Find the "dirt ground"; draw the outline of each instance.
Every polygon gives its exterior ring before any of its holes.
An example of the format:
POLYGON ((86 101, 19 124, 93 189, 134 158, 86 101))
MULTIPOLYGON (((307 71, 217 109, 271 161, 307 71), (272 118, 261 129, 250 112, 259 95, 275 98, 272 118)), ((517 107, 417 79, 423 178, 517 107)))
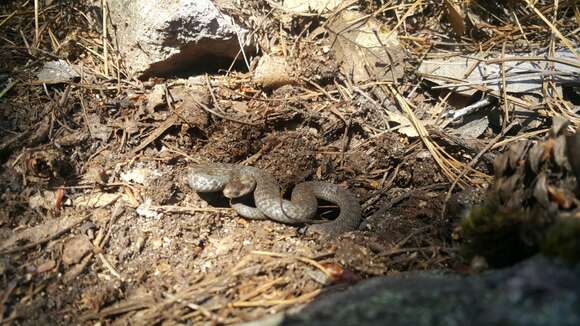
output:
MULTIPOLYGON (((75 224, 63 228, 64 232, 31 247, 20 247, 2 258, 3 287, 7 289, 4 304, 6 315, 22 324, 88 322, 98 320, 139 323, 155 323, 165 319, 177 322, 211 320, 221 323, 231 323, 250 320, 306 302, 337 284, 351 283, 364 278, 410 270, 447 269, 456 264, 450 237, 454 220, 439 216, 447 188, 432 159, 421 156, 421 146, 412 151, 402 137, 389 132, 364 142, 356 126, 356 118, 351 119, 349 152, 341 151, 345 122, 329 113, 322 113, 316 122, 283 107, 288 103, 274 102, 254 104, 268 109, 277 123, 249 126, 213 119, 198 108, 196 113, 205 124, 196 128, 175 128, 162 137, 158 148, 148 148, 141 154, 108 149, 120 146, 122 131, 114 131, 112 138, 95 146, 90 141, 67 145, 45 144, 12 153, 3 170, 2 238, 7 239, 16 230, 38 224, 42 228, 34 231, 46 234, 55 232, 52 222, 73 219, 75 224), (189 162, 203 159, 211 161, 240 162, 247 160, 273 174, 285 190, 306 179, 319 179, 344 185, 356 193, 363 205, 365 221, 360 230, 331 239, 301 235, 299 227, 283 225, 269 221, 250 221, 239 218, 218 195, 205 200, 189 189, 185 181, 189 162), (143 183, 102 182, 95 181, 129 171, 144 177, 143 183), (101 196, 107 196, 97 209, 67 203, 67 199, 96 200, 101 196), (54 194, 60 190, 65 194, 61 209, 54 209, 54 194), (149 212, 137 212, 143 202, 148 202, 149 212), (57 179, 67 180, 66 186, 57 186, 57 179), (32 196, 41 202, 31 209, 32 196), (332 270, 336 275, 327 277, 326 270, 332 270)), ((332 219, 338 209, 321 208, 321 215, 332 219)), ((113 117, 100 117, 105 121, 123 121, 124 115, 120 112, 113 117)), ((88 112, 106 115, 99 107, 88 112)), ((81 139, 89 139, 90 135, 76 135, 81 139)))
MULTIPOLYGON (((385 128, 384 118, 371 103, 355 98, 344 100, 342 89, 329 81, 319 89, 303 83, 265 92, 251 87, 250 73, 232 72, 229 76, 215 75, 189 79, 115 80, 102 78, 52 85, 35 84, 33 72, 52 55, 23 46, 19 30, 23 29, 29 40, 34 32, 29 4, 24 12, 15 2, 2 7, 3 18, 18 9, 17 21, 4 28, 11 43, 2 47, 1 76, 16 76, 16 81, 0 103, 0 308, 0 322, 22 325, 55 324, 230 324, 249 321, 277 312, 294 310, 323 294, 340 290, 363 279, 407 271, 428 270, 470 271, 459 255, 453 232, 459 219, 458 197, 445 201, 451 183, 420 139, 385 128), (199 196, 188 187, 185 179, 192 162, 246 163, 272 173, 287 194, 296 184, 306 180, 323 180, 345 186, 356 194, 362 206, 364 221, 358 230, 332 238, 302 234, 301 227, 239 218, 221 195, 199 196), (215 104, 236 119, 222 119, 196 103, 215 104), (163 91, 163 101, 152 101, 160 86, 163 91)), ((304 42, 293 64, 312 74, 331 74, 339 69, 331 56, 320 56, 319 48, 304 42)), ((460 162, 469 162, 479 145, 464 147, 440 135, 440 144, 460 162)), ((70 45, 67 59, 90 66, 91 58, 84 49, 70 45)), ((434 99, 421 90, 414 93, 418 116, 434 99)), ((323 202, 318 215, 329 220, 337 216, 337 208, 323 202)), ((418 83, 413 73, 406 75, 401 84, 408 94, 418 83)), ((59 39, 69 35, 63 25, 81 24, 56 18, 59 39)), ((491 161, 484 158, 476 166, 483 174, 491 172, 491 161)), ((59 17, 66 6, 59 6, 50 13, 59 17)), ((99 37, 80 31, 84 40, 99 37)), ((475 201, 479 195, 470 194, 466 201, 475 201)))

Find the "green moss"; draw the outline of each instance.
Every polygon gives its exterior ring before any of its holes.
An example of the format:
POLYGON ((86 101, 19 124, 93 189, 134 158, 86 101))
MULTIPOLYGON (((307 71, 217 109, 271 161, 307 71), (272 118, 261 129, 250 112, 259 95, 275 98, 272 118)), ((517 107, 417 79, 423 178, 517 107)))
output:
POLYGON ((506 210, 494 200, 488 200, 483 205, 472 209, 469 214, 461 223, 461 227, 465 240, 462 246, 462 254, 468 259, 478 256, 483 256, 492 267, 506 267, 540 252, 548 256, 558 257, 567 262, 572 263, 580 262, 580 218, 550 218, 550 214, 544 209, 526 210, 506 210))
POLYGON ((555 223, 547 230, 545 238, 541 245, 541 252, 547 255, 558 257, 570 263, 575 263, 580 261, 580 219, 576 218, 565 218, 559 220, 555 223))
POLYGON ((497 204, 493 201, 488 201, 482 206, 473 208, 467 217, 462 221, 461 226, 464 236, 466 240, 462 247, 462 253, 466 258, 470 259, 476 256, 483 256, 492 267, 502 267, 507 266, 531 256, 538 250, 537 243, 527 236, 530 223, 533 219, 528 212, 522 210, 510 211, 501 210, 497 204))

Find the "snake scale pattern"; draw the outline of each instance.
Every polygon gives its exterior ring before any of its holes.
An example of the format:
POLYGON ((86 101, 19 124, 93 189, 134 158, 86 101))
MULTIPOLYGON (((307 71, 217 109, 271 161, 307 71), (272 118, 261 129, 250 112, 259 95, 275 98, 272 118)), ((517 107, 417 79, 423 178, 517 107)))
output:
POLYGON ((298 224, 311 223, 316 214, 318 206, 317 198, 337 204, 340 209, 339 215, 335 220, 324 223, 310 225, 306 231, 322 234, 334 235, 354 230, 358 227, 361 221, 361 207, 356 197, 349 191, 334 184, 316 181, 303 182, 295 186, 289 200, 283 198, 278 183, 272 175, 258 168, 233 164, 217 163, 195 165, 188 174, 187 181, 190 187, 197 192, 223 192, 225 196, 231 199, 231 206, 241 216, 251 219, 268 219, 287 224, 298 224), (236 198, 252 192, 256 208, 245 204, 236 202, 236 198))

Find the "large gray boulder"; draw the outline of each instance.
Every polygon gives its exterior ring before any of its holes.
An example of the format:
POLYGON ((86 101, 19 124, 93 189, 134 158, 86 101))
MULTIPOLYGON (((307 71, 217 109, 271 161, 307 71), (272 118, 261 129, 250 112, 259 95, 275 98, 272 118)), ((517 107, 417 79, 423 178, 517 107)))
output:
POLYGON ((344 292, 330 295, 311 304, 298 314, 269 324, 274 325, 407 325, 535 325, 580 325, 580 266, 573 268, 556 263, 542 257, 536 257, 509 269, 492 271, 479 276, 461 277, 457 275, 444 275, 431 272, 425 273, 414 273, 397 277, 374 278, 353 287, 344 292))
POLYGON ((110 0, 109 4, 111 21, 115 28, 109 32, 115 36, 126 64, 133 75, 141 78, 178 73, 183 73, 188 70, 206 70, 221 64, 226 66, 235 59, 243 59, 239 53, 240 44, 244 44, 245 50, 250 48, 250 32, 236 23, 233 18, 224 14, 209 0, 110 0))

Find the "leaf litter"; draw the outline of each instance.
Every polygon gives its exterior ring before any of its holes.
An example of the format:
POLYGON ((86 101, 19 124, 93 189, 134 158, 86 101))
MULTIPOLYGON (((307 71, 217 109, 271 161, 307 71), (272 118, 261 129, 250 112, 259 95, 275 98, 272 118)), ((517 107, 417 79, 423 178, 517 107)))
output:
MULTIPOLYGON (((7 43, 1 44, 0 85, 0 195, 0 270, 2 277, 1 322, 66 324, 123 323, 151 324, 180 323, 234 324, 293 309, 363 278, 419 270, 480 271, 473 266, 502 266, 539 251, 574 261, 578 212, 579 143, 573 131, 578 127, 578 90, 577 19, 573 2, 446 1, 444 6, 432 1, 317 1, 304 2, 248 1, 222 8, 253 29, 263 57, 272 56, 275 66, 264 60, 266 77, 256 78, 257 71, 232 71, 188 78, 152 78, 142 81, 129 78, 120 54, 96 26, 87 27, 85 19, 99 21, 97 9, 81 4, 73 9, 64 1, 42 8, 42 29, 34 30, 34 5, 4 4, 0 10, 7 43), (331 239, 308 237, 297 228, 269 222, 239 219, 222 197, 203 198, 189 190, 184 179, 189 163, 215 161, 253 165, 271 172, 285 190, 304 180, 318 179, 341 184, 356 192, 366 217, 359 230, 331 239), (497 260, 495 244, 510 244, 513 255, 497 260), (486 193, 495 200, 470 210, 486 193)), ((322 205, 321 216, 336 217, 336 208, 322 205)))

